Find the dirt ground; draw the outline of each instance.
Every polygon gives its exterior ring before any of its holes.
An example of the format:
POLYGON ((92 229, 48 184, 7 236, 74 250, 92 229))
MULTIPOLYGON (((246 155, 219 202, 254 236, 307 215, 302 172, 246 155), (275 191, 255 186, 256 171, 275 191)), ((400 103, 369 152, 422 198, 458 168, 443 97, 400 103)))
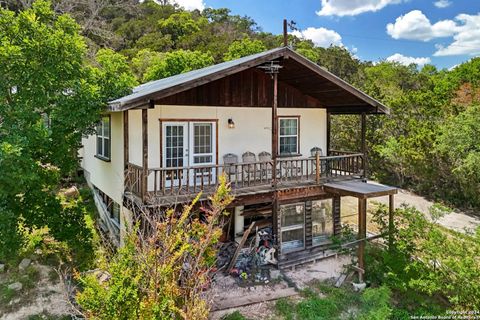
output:
MULTIPOLYGON (((238 286, 233 277, 221 274, 217 275, 215 283, 212 287, 213 300, 216 302, 236 300, 249 295, 260 296, 268 296, 272 298, 289 288, 295 288, 302 289, 308 287, 308 284, 314 281, 319 280, 337 279, 343 271, 343 266, 351 263, 351 257, 347 255, 339 255, 339 256, 303 265, 295 268, 282 271, 277 271, 280 276, 276 279, 272 279, 271 283, 264 285, 259 285, 251 287, 242 287, 238 286)), ((247 318, 252 320, 261 319, 276 319, 274 314, 275 300, 233 308, 211 312, 210 319, 217 320, 228 314, 238 311, 247 318)), ((292 297, 300 299, 297 295, 292 297)))
MULTIPOLYGON (((32 266, 39 271, 39 278, 33 289, 24 289, 11 300, 7 306, 0 306, 0 320, 12 320, 27 319, 35 315, 56 316, 60 317, 65 315, 72 314, 72 308, 67 300, 66 291, 62 283, 57 276, 55 279, 54 270, 48 266, 37 264, 33 261, 32 266)), ((2 281, 8 281, 7 274, 2 277, 2 281)))
MULTIPOLYGON (((480 212, 466 212, 456 209, 453 212, 441 218, 438 222, 441 226, 461 232, 465 232, 465 229, 472 230, 480 226, 480 212)), ((406 190, 399 189, 398 194, 395 195, 395 208, 399 207, 403 204, 407 204, 415 207, 420 211, 428 215, 429 209, 434 203, 434 202, 406 190)), ((358 202, 356 198, 352 197, 342 197, 341 209, 342 221, 356 226, 357 222, 358 202)), ((367 229, 371 232, 375 232, 370 223, 369 224, 371 216, 369 213, 377 209, 379 202, 388 206, 388 196, 380 197, 369 199, 367 205, 367 229)), ((372 183, 376 182, 368 181, 372 183)))

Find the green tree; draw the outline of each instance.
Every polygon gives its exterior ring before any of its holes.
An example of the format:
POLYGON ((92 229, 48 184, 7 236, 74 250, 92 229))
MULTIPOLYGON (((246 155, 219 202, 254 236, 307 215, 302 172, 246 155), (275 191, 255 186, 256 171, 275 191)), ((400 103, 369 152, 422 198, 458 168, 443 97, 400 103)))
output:
POLYGON ((447 121, 440 129, 440 134, 437 139, 436 150, 441 156, 445 164, 448 164, 449 172, 455 182, 456 187, 451 188, 456 191, 456 197, 461 197, 475 205, 480 207, 480 197, 479 193, 480 187, 480 146, 479 142, 480 132, 480 105, 473 105, 463 112, 447 121))
POLYGON ((158 52, 147 49, 141 49, 135 56, 132 60, 132 70, 137 78, 137 79, 142 80, 146 72, 152 65, 160 63, 162 58, 162 54, 158 52))
POLYGON ((265 51, 266 49, 265 45, 261 41, 257 40, 252 40, 249 38, 245 38, 239 41, 235 41, 229 46, 227 51, 224 56, 224 61, 234 60, 242 57, 265 51))
POLYGON ((168 18, 160 20, 159 23, 160 31, 164 34, 168 34, 172 37, 173 41, 176 41, 183 37, 193 34, 197 32, 209 22, 204 18, 194 19, 193 14, 188 11, 180 11, 182 12, 175 13, 169 16, 168 18))
POLYGON ((205 67, 211 65, 214 61, 212 56, 208 53, 203 53, 199 51, 178 50, 176 51, 166 53, 160 60, 148 67, 144 75, 144 81, 154 80, 163 78, 205 67))
POLYGON ((52 235, 59 240, 75 243, 89 242, 81 207, 64 205, 57 193, 62 181, 76 171, 78 164, 78 151, 82 135, 92 133, 94 125, 107 100, 128 91, 120 86, 128 84, 119 68, 122 61, 106 59, 109 54, 105 51, 99 53, 99 67, 91 67, 86 64, 86 44, 75 21, 67 15, 56 15, 48 1, 38 0, 29 9, 16 13, 4 9, 0 9, 0 81, 0 174, 0 210, 3 222, 0 226, 0 260, 15 253, 21 242, 18 226, 21 221, 26 227, 49 227, 52 235))

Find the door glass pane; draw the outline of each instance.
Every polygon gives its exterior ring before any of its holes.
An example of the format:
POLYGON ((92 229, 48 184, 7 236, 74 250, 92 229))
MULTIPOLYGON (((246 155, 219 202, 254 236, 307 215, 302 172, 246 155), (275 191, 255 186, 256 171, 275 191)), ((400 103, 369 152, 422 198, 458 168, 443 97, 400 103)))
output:
POLYGON ((312 231, 313 243, 314 245, 323 243, 329 240, 330 236, 333 235, 333 221, 332 202, 331 198, 326 200, 312 201, 312 231))
POLYGON ((211 163, 212 161, 212 156, 194 156, 194 164, 211 163))
POLYGON ((166 143, 165 149, 166 159, 166 167, 180 167, 184 166, 184 151, 183 146, 184 134, 184 130, 183 125, 167 125, 165 131, 166 135, 165 139, 166 143))

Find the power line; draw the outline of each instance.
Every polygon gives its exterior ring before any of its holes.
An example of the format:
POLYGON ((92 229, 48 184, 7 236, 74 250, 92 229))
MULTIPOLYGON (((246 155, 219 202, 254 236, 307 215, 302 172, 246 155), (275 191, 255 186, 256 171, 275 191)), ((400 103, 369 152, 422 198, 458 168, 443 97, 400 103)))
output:
MULTIPOLYGON (((395 43, 402 42, 416 44, 420 44, 431 45, 431 44, 430 40, 426 42, 426 41, 417 40, 401 39, 396 39, 381 37, 376 37, 360 35, 350 34, 346 33, 342 33, 340 37, 348 37, 362 39, 374 40, 390 42, 397 42, 395 43)), ((479 49, 480 52, 480 47, 478 46, 469 46, 452 43, 448 46, 462 47, 466 48, 479 49)), ((297 25, 299 24, 295 22, 295 30, 297 30, 301 32, 301 30, 305 30, 302 26, 302 28, 297 25)))

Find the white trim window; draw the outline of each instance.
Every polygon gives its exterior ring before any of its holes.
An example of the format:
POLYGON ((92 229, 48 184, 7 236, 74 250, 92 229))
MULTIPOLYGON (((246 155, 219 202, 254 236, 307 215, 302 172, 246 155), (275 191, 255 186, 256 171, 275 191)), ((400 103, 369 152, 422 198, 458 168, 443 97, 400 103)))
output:
POLYGON ((299 117, 280 117, 279 120, 279 155, 293 155, 299 153, 299 117))
POLYGON ((111 156, 111 120, 110 116, 103 116, 100 122, 97 126, 96 142, 97 144, 97 152, 96 154, 98 158, 105 160, 110 160, 111 156))
POLYGON ((290 252, 305 249, 305 203, 294 203, 296 204, 280 205, 281 223, 281 249, 282 253, 290 252))
POLYGON ((333 233, 334 227, 333 222, 332 199, 326 199, 324 200, 312 201, 312 211, 311 215, 312 219, 312 243, 315 247, 315 245, 320 245, 328 242, 333 233))

